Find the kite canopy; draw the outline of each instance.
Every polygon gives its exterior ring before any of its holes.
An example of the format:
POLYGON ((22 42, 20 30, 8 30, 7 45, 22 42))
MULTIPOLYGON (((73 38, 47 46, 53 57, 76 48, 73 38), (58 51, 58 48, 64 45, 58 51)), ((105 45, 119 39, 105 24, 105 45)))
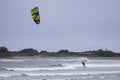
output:
POLYGON ((32 9, 31 12, 32 17, 36 24, 39 24, 40 22, 40 18, 39 11, 38 7, 36 7, 32 9))

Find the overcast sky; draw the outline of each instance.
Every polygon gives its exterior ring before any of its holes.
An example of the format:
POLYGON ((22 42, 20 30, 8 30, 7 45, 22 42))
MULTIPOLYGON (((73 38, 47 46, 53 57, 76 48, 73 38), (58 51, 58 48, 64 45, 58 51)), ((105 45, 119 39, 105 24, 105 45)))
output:
POLYGON ((120 52, 120 0, 0 0, 0 46, 4 46, 8 48, 9 50, 13 51, 17 51, 26 48, 33 48, 40 51, 42 50, 53 51, 57 51, 61 49, 67 49, 71 51, 84 51, 89 50, 106 49, 111 50, 115 52, 120 52), (35 6, 39 7, 41 18, 41 23, 38 25, 35 24, 31 16, 31 12, 30 12, 32 8, 37 7, 35 6))

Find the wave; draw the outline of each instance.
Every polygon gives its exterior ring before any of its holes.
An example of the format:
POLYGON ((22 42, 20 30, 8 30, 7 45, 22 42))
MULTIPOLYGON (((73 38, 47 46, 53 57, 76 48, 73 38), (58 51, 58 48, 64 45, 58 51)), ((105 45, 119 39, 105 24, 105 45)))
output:
POLYGON ((13 71, 36 71, 47 70, 51 71, 56 70, 69 70, 67 68, 61 67, 52 67, 50 68, 6 68, 6 70, 13 71))
POLYGON ((112 73, 116 74, 114 73, 120 73, 120 71, 105 71, 99 72, 101 71, 97 72, 95 71, 93 72, 90 71, 86 72, 74 72, 70 73, 72 72, 67 73, 69 72, 65 73, 66 72, 62 73, 64 72, 58 73, 59 72, 55 73, 51 72, 53 73, 26 73, 23 75, 32 76, 66 76, 79 75, 93 75, 97 74, 95 75, 100 74, 114 74, 112 73))
MULTIPOLYGON (((22 68, 17 67, 15 68, 4 68, 4 70, 15 71, 41 71, 48 70, 52 71, 57 70, 74 70, 79 68, 83 68, 83 65, 81 64, 76 63, 74 64, 65 63, 67 64, 62 63, 64 64, 56 64, 50 65, 47 67, 36 67, 28 68, 30 67, 22 68)), ((106 64, 108 65, 104 64, 86 64, 86 67, 89 68, 109 68, 120 67, 120 64, 113 64, 115 65, 111 64, 106 64)))
MULTIPOLYGON (((94 64, 90 63, 92 64, 86 63, 86 67, 91 68, 106 68, 110 67, 108 68, 112 67, 110 68, 116 67, 120 67, 120 64, 98 64, 100 63, 96 64, 94 64)), ((83 67, 82 63, 78 64, 80 63, 75 63, 71 64, 64 64, 66 68, 67 67, 68 69, 72 69, 70 68, 74 69, 83 67)))
POLYGON ((63 65, 61 64, 53 64, 51 65, 47 66, 49 67, 63 67, 63 65))
POLYGON ((6 70, 11 71, 42 71, 47 70, 48 71, 61 70, 73 70, 79 67, 82 67, 82 65, 76 64, 52 64, 54 65, 50 65, 47 67, 39 67, 27 68, 29 67, 23 68, 17 68, 19 67, 15 68, 5 68, 6 70))
POLYGON ((19 62, 29 60, 27 59, 19 60, 15 59, 0 59, 1 62, 19 62))
POLYGON ((86 64, 87 67, 91 67, 102 68, 115 67, 120 67, 120 64, 86 64))
POLYGON ((17 76, 21 76, 23 75, 19 73, 15 74, 17 73, 7 73, 3 74, 0 74, 0 77, 12 77, 17 76))
POLYGON ((8 70, 6 68, 0 67, 0 71, 4 70, 8 70))
MULTIPOLYGON (((63 72, 65 73, 61 72, 55 72, 57 73, 53 72, 41 73, 40 72, 38 73, 33 72, 35 73, 30 73, 26 72, 24 73, 20 73, 14 74, 16 73, 11 74, 13 73, 9 74, 0 74, 0 77, 9 77, 22 76, 37 76, 35 77, 40 76, 77 76, 84 75, 85 76, 86 77, 81 76, 81 78, 87 78, 91 76, 86 76, 85 75, 95 75, 108 74, 117 74, 115 73, 120 74, 120 71, 109 71, 105 72, 107 71, 103 71, 99 72, 101 71, 98 72, 94 71, 96 72, 92 72, 88 71, 89 72, 63 72)), ((105 78, 105 76, 101 75, 103 76, 99 76, 99 78, 105 78)), ((115 76, 110 76, 113 77, 119 77, 117 75, 115 76)), ((97 78, 94 76, 92 77, 90 78, 97 78)), ((107 77, 108 77, 108 76, 107 75, 107 77)))

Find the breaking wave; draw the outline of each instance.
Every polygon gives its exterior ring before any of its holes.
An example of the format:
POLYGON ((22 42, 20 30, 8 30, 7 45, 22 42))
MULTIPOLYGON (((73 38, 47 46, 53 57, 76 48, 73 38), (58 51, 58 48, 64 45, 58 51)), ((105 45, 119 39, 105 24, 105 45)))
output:
MULTIPOLYGON (((66 72, 62 73, 63 72, 59 73, 55 72, 50 73, 52 72, 44 73, 39 73, 41 72, 37 73, 38 72, 34 73, 36 72, 32 73, 27 72, 23 73, 19 73, 15 74, 16 73, 10 74, 0 74, 0 77, 8 77, 21 76, 70 76, 75 75, 73 76, 77 75, 76 76, 83 75, 93 75, 97 74, 95 75, 100 74, 113 74, 118 73, 119 75, 120 71, 103 71, 95 72, 91 72, 87 71, 89 72, 68 72, 70 73, 66 72)), ((101 78, 105 78, 105 76, 98 76, 101 78)), ((84 78, 88 78, 86 77, 81 77, 84 78)), ((93 76, 92 78, 94 78, 93 76)), ((89 77, 90 77, 91 76, 89 76, 89 77)), ((112 75, 112 77, 113 77, 113 76, 112 75)), ((116 77, 117 77, 117 76, 116 75, 116 77)))
MULTIPOLYGON (((77 64, 79 63, 73 64, 68 63, 64 64, 65 63, 61 64, 56 64, 50 65, 46 67, 29 67, 31 68, 27 67, 21 68, 22 67, 18 68, 20 67, 12 68, 6 68, 3 70, 16 71, 42 71, 47 70, 48 72, 48 70, 52 71, 57 70, 74 70, 79 68, 83 68, 82 64, 77 64)), ((86 64, 87 68, 105 68, 112 67, 110 68, 115 67, 120 67, 120 64, 114 64, 116 65, 110 64, 105 65, 107 64, 86 64)))
POLYGON ((13 71, 41 71, 48 70, 46 71, 51 70, 49 71, 58 70, 73 70, 79 67, 82 67, 82 65, 76 64, 55 64, 57 65, 54 64, 52 65, 47 66, 49 67, 37 67, 27 68, 29 67, 23 68, 17 68, 19 67, 15 68, 6 68, 6 70, 13 71))
POLYGON ((27 59, 21 60, 13 59, 0 59, 1 62, 19 62, 29 60, 27 59))

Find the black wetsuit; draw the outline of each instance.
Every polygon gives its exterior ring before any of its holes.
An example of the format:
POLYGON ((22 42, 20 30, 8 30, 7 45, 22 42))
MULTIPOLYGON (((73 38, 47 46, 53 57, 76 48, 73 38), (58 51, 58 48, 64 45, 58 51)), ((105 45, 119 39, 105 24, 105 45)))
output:
POLYGON ((85 62, 82 61, 83 66, 85 66, 85 62))

